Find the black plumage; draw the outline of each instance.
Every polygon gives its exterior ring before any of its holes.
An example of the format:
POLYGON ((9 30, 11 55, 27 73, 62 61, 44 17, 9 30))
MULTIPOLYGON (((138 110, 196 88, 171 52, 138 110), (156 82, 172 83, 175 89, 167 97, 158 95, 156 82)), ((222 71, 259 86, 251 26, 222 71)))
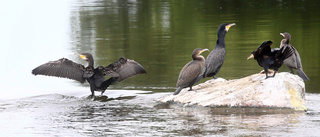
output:
POLYGON ((293 68, 294 69, 296 69, 299 76, 304 80, 309 80, 309 79, 306 74, 305 74, 303 70, 300 56, 297 50, 289 43, 291 40, 291 35, 289 33, 285 32, 286 33, 279 33, 285 38, 283 39, 282 39, 280 44, 280 48, 283 47, 287 47, 292 49, 293 51, 293 55, 288 58, 284 60, 284 64, 289 68, 290 72, 290 73, 294 74, 293 68))
POLYGON ((127 59, 122 57, 117 61, 105 67, 101 66, 94 68, 94 60, 91 54, 87 53, 83 53, 79 55, 83 59, 88 62, 88 66, 86 67, 82 65, 65 58, 60 59, 56 61, 49 61, 49 62, 39 66, 32 70, 32 74, 37 75, 42 75, 73 79, 82 83, 84 83, 86 79, 90 85, 91 97, 94 98, 94 91, 101 91, 102 95, 106 89, 112 84, 116 82, 120 82, 123 80, 135 75, 140 74, 146 73, 145 69, 138 63, 133 60, 127 59), (106 81, 105 76, 111 77, 106 81))
POLYGON ((284 47, 280 48, 281 49, 277 48, 271 49, 271 47, 272 41, 264 41, 256 50, 251 53, 251 55, 246 59, 254 58, 258 63, 262 68, 263 66, 266 75, 266 79, 270 77, 274 77, 278 70, 282 65, 284 60, 292 55, 293 53, 292 49, 284 47), (273 76, 268 76, 268 69, 273 69, 275 70, 273 76))
POLYGON ((190 90, 192 90, 192 87, 196 81, 196 79, 199 75, 204 65, 205 60, 203 56, 201 55, 200 54, 205 51, 208 51, 208 49, 205 49, 197 48, 193 51, 192 56, 193 60, 189 62, 184 66, 180 72, 176 85, 178 87, 174 94, 175 95, 179 94, 182 89, 188 87, 190 87, 190 90))
POLYGON ((225 36, 228 31, 230 28, 231 27, 235 25, 235 23, 227 24, 228 23, 224 23, 220 25, 217 32, 218 37, 215 48, 213 49, 207 57, 205 61, 205 64, 201 75, 199 75, 196 81, 197 82, 203 78, 207 77, 211 77, 215 78, 215 76, 219 71, 224 62, 226 54, 225 41, 225 36))

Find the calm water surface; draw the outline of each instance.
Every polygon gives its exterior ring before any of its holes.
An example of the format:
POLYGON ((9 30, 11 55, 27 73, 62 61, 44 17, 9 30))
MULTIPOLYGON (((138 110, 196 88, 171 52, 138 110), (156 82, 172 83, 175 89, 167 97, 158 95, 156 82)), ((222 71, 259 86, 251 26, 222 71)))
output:
MULTIPOLYGON (((0 135, 11 136, 102 136, 110 135, 119 136, 213 136, 314 136, 319 134, 320 122, 320 91, 318 87, 320 80, 320 39, 320 14, 318 1, 239 1, 235 0, 221 1, 208 1, 188 0, 170 1, 144 0, 94 1, 78 0, 44 2, 40 0, 0 2, 0 38, 0 49, 2 56, 0 87, 2 94, 0 98, 0 135), (187 108, 177 105, 159 104, 156 100, 161 97, 171 94, 175 89, 175 84, 180 70, 191 58, 191 52, 196 48, 204 48, 213 49, 216 41, 218 26, 224 22, 234 22, 238 25, 231 28, 226 36, 227 58, 217 77, 232 79, 244 77, 259 72, 263 69, 254 60, 246 61, 250 53, 263 41, 271 39, 274 43, 271 47, 278 47, 281 39, 280 32, 289 32, 292 36, 292 44, 299 51, 305 72, 311 80, 306 82, 306 95, 308 112, 298 113, 291 113, 284 110, 187 108), (56 60, 63 57, 85 64, 78 56, 73 54, 79 52, 88 52, 93 54, 97 65, 107 65, 115 61, 122 56, 135 60, 144 66, 148 74, 137 76, 112 86, 105 94, 110 98, 97 101, 90 101, 85 98, 90 94, 88 84, 82 85, 71 80, 39 76, 32 76, 31 71, 34 67, 51 60, 56 60)), ((288 71, 287 67, 282 67, 279 71, 288 71)), ((209 52, 202 54, 206 57, 209 52)))

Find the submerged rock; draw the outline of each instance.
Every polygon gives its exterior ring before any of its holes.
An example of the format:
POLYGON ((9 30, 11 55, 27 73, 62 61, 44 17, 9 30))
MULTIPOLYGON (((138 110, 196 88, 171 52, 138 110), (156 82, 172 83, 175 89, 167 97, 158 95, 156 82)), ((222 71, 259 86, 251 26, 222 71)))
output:
POLYGON ((303 111, 307 110, 305 103, 305 85, 303 81, 299 76, 290 74, 286 72, 276 74, 274 78, 265 79, 265 74, 254 74, 241 79, 227 80, 221 78, 209 80, 193 87, 194 91, 188 91, 187 92, 188 88, 183 89, 178 95, 172 95, 161 98, 157 101, 164 102, 173 102, 180 103, 188 105, 196 105, 210 107, 247 107, 270 108, 286 108, 303 111))

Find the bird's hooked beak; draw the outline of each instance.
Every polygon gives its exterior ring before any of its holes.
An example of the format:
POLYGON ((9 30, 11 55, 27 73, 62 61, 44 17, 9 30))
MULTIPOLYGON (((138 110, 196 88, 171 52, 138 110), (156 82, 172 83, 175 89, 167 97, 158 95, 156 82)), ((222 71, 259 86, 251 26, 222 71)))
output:
POLYGON ((202 49, 199 54, 200 54, 205 51, 210 51, 207 49, 202 49))
POLYGON ((284 37, 286 36, 282 33, 279 34, 284 37))
POLYGON ((248 60, 255 57, 254 56, 253 54, 252 54, 246 59, 248 60))
POLYGON ((226 32, 227 31, 233 26, 237 24, 234 23, 230 23, 232 24, 228 24, 225 28, 226 32))
POLYGON ((78 53, 74 53, 78 55, 79 55, 81 59, 86 60, 87 60, 86 56, 82 54, 78 53))

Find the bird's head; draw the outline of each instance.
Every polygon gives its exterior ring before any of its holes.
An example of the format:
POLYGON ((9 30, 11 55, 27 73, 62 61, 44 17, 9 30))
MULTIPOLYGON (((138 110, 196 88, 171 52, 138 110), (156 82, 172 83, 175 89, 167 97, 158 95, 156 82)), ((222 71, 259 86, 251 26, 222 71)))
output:
POLYGON ((200 58, 198 57, 202 57, 202 58, 204 57, 200 55, 201 53, 205 51, 210 51, 207 49, 196 48, 193 52, 192 54, 192 58, 195 59, 200 58))
POLYGON ((227 24, 225 27, 225 31, 227 32, 232 26, 237 25, 234 23, 229 23, 231 24, 227 24))
POLYGON ((222 37, 226 36, 225 35, 232 26, 237 25, 234 23, 223 23, 219 26, 218 30, 218 34, 217 32, 219 38, 222 37))
POLYGON ((92 55, 89 53, 83 53, 79 54, 80 58, 86 61, 88 61, 92 59, 92 55))
POLYGON ((289 43, 291 39, 291 35, 289 33, 285 32, 284 33, 280 33, 281 37, 282 35, 284 39, 283 38, 282 43, 287 43, 288 44, 289 43))
POLYGON ((286 39, 290 38, 291 37, 289 33, 285 32, 284 33, 280 33, 280 35, 284 37, 286 39))
POLYGON ((199 56, 202 52, 206 51, 210 51, 207 49, 196 48, 195 50, 194 48, 193 55, 194 56, 199 56))
POLYGON ((254 56, 255 51, 253 51, 247 59, 248 60, 255 57, 254 56))
POLYGON ((205 51, 210 51, 207 49, 199 49, 198 51, 198 55, 199 55, 205 51))

